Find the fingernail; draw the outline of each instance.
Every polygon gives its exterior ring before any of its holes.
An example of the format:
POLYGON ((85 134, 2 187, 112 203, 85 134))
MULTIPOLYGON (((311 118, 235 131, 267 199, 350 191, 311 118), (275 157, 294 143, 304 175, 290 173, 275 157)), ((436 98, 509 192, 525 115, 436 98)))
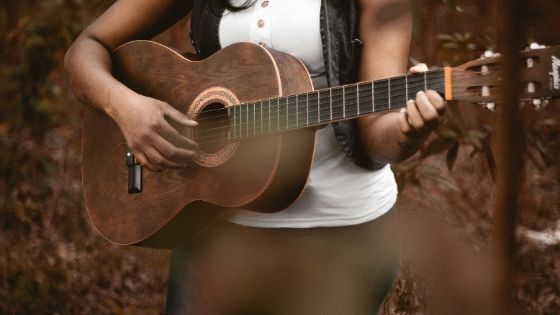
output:
POLYGON ((424 91, 419 91, 418 90, 417 95, 421 95, 424 94, 424 91))
POLYGON ((402 113, 406 113, 407 112, 406 108, 401 108, 400 111, 402 113))

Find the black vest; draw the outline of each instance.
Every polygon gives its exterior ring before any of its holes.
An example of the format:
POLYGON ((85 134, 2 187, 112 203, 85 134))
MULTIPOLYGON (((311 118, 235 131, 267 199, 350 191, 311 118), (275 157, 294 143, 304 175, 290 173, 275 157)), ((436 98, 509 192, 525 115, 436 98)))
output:
MULTIPOLYGON (((362 46, 358 32, 358 9, 355 0, 322 0, 320 16, 320 27, 327 82, 329 86, 337 86, 357 81, 362 46)), ((219 23, 224 10, 215 0, 195 0, 193 6, 190 37, 192 43, 200 57, 205 58, 211 55, 220 49, 219 36, 219 23)), ((332 123, 336 138, 343 148, 347 156, 357 165, 367 169, 379 169, 385 165, 372 160, 362 147, 356 118, 346 121, 332 123)))

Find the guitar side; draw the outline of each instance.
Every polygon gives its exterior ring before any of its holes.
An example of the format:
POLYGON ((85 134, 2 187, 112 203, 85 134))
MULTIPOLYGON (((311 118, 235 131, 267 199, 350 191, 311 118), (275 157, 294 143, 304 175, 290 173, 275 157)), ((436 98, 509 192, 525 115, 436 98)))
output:
MULTIPOLYGON (((118 126, 103 112, 87 107, 84 119, 82 150, 82 175, 86 205, 90 218, 101 235, 115 244, 167 248, 176 246, 197 235, 225 208, 243 208, 256 211, 269 212, 281 210, 297 199, 306 181, 312 159, 315 133, 311 128, 247 140, 239 142, 232 155, 220 165, 210 167, 192 163, 180 170, 167 169, 161 172, 143 171, 143 192, 128 194, 128 169, 125 163, 126 144, 118 126)), ((219 89, 230 92, 241 103, 313 90, 306 70, 297 59, 283 54, 270 52, 259 46, 245 43, 233 45, 202 61, 189 61, 166 47, 149 41, 135 41, 123 45, 113 53, 114 75, 138 93, 165 101, 185 113, 210 90, 219 89)))

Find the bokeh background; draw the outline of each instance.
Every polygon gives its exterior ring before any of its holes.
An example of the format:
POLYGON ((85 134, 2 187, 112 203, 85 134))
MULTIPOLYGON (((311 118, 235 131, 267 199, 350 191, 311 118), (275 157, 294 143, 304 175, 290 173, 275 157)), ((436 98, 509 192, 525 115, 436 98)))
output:
MULTIPOLYGON (((98 236, 87 217, 80 180, 80 146, 82 105, 73 96, 65 77, 62 61, 66 50, 82 29, 114 1, 104 0, 28 0, 24 1, 1 1, 0 10, 0 314, 162 314, 165 297, 169 253, 165 251, 115 247, 98 236)), ((491 277, 492 268, 485 268, 492 228, 495 113, 477 105, 453 103, 444 124, 427 143, 421 152, 406 162, 393 166, 400 185, 401 234, 404 241, 401 271, 382 311, 386 314, 472 314, 486 295, 484 281, 491 277)), ((516 268, 514 297, 516 314, 560 314, 560 103, 554 100, 546 108, 536 109, 531 106, 522 107, 524 140, 527 149, 524 156, 523 180, 517 229, 517 256, 513 264, 516 268)), ((415 19, 411 65, 421 60, 433 67, 459 64, 478 57, 487 49, 495 49, 498 35, 496 25, 501 13, 491 1, 422 0, 413 2, 415 19)), ((528 23, 522 36, 525 42, 537 41, 543 44, 560 44, 560 2, 556 0, 533 0, 526 9, 528 23)), ((184 51, 192 51, 187 37, 189 24, 186 19, 155 39, 184 51)))

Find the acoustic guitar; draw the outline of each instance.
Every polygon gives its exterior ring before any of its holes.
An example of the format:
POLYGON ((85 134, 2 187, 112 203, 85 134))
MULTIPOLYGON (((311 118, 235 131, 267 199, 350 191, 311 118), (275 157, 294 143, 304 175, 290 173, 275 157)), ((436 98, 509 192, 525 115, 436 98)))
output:
MULTIPOLYGON (((316 128, 323 125, 402 107, 420 90, 433 89, 444 95, 445 99, 484 104, 495 102, 500 82, 499 57, 483 58, 455 67, 317 90, 313 90, 312 82, 304 65, 297 58, 250 43, 234 44, 201 61, 191 61, 169 48, 151 41, 132 41, 121 46, 112 53, 114 75, 136 92, 167 102, 200 124, 195 129, 177 130, 200 143, 199 153, 182 169, 167 169, 160 172, 145 170, 135 162, 116 123, 103 112, 87 106, 83 125, 82 174, 86 206, 92 222, 101 235, 115 244, 170 248, 185 242, 200 233, 225 208, 239 208, 263 212, 272 212, 284 209, 298 198, 306 182, 313 156, 316 128)), ((560 47, 520 52, 523 66, 519 74, 526 88, 521 94, 521 101, 536 102, 560 95, 560 47)))

